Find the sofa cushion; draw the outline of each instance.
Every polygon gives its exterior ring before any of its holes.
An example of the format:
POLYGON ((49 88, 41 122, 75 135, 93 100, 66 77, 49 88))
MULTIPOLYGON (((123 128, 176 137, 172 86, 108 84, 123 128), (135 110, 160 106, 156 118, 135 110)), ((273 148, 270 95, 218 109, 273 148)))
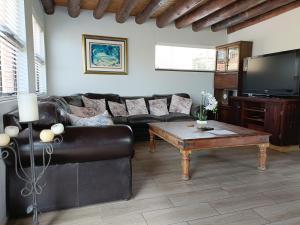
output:
POLYGON ((69 105, 69 107, 72 115, 73 113, 76 116, 84 118, 89 117, 91 117, 97 115, 97 111, 93 108, 83 107, 79 107, 71 105, 69 105))
MULTIPOLYGON (((154 94, 152 97, 155 99, 160 99, 167 98, 167 104, 169 110, 171 102, 172 96, 172 94, 154 94)), ((190 96, 186 93, 176 93, 175 95, 186 98, 190 98, 190 96)))
POLYGON ((183 113, 189 115, 191 110, 192 103, 192 99, 188 98, 181 97, 173 94, 169 111, 172 112, 183 113))
POLYGON ((65 96, 63 97, 64 99, 68 104, 80 107, 83 107, 84 106, 83 103, 81 96, 81 94, 76 94, 78 95, 65 96))
POLYGON ((119 98, 121 99, 121 103, 126 104, 126 100, 134 100, 144 98, 148 112, 150 111, 149 106, 149 100, 153 100, 154 99, 151 95, 150 97, 148 96, 127 96, 119 98))
POLYGON ((128 111, 127 113, 125 104, 123 104, 115 102, 108 101, 109 108, 111 112, 114 117, 121 116, 121 117, 126 116, 128 115, 128 111))
POLYGON ((167 99, 165 98, 163 99, 161 99, 149 100, 150 114, 152 115, 161 116, 169 114, 167 104, 167 99))
POLYGON ((39 110, 39 120, 35 122, 34 121, 34 126, 37 127, 42 127, 40 128, 48 127, 56 123, 58 123, 60 122, 56 104, 52 102, 39 102, 38 106, 39 110))
POLYGON ((156 115, 151 115, 147 114, 149 115, 138 115, 128 116, 128 124, 141 123, 145 124, 146 123, 157 122, 161 122, 163 121, 163 117, 155 116, 156 115))
POLYGON ((106 104, 105 99, 91 99, 84 96, 82 96, 82 99, 85 107, 92 108, 95 110, 96 110, 97 114, 101 114, 105 112, 106 110, 106 104))
POLYGON ((125 117, 121 116, 115 116, 117 117, 113 117, 112 119, 115 125, 116 124, 127 124, 128 122, 128 118, 126 115, 125 117))
POLYGON ((93 126, 97 127, 102 126, 113 125, 113 122, 107 111, 105 113, 101 114, 91 117, 85 118, 79 117, 75 115, 71 114, 68 114, 69 118, 70 121, 73 126, 93 126))
POLYGON ((145 101, 144 97, 139 99, 135 99, 131 100, 127 99, 126 101, 126 105, 129 115, 139 115, 144 114, 142 115, 148 114, 148 112, 145 101))
POLYGON ((179 121, 194 120, 192 116, 186 114, 180 113, 171 113, 168 115, 162 116, 163 120, 166 122, 179 121))

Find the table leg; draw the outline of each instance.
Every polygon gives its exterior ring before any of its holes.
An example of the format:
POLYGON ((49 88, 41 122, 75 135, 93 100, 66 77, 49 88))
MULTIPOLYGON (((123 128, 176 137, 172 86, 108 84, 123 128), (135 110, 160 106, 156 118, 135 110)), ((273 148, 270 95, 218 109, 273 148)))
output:
POLYGON ((260 144, 259 146, 258 144, 259 150, 259 162, 258 169, 264 171, 262 170, 266 170, 266 166, 267 154, 267 146, 268 148, 269 144, 260 144))
POLYGON ((180 150, 182 151, 180 151, 182 155, 182 179, 185 180, 189 180, 190 178, 190 157, 191 151, 180 150))
POLYGON ((150 141, 149 146, 150 148, 150 152, 154 152, 156 148, 156 143, 155 136, 153 132, 149 131, 150 137, 150 141))

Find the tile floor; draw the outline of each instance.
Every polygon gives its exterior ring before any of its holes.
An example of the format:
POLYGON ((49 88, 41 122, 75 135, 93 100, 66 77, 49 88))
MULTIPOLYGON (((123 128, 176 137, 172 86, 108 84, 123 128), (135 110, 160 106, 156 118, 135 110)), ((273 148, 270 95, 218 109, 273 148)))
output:
MULTIPOLYGON (((156 153, 149 153, 147 143, 140 143, 136 145, 136 154, 133 163, 133 187, 134 197, 129 201, 124 201, 94 205, 86 207, 41 214, 40 219, 41 225, 261 225, 265 224, 274 225, 300 225, 300 152, 284 153, 269 150, 268 170, 261 172, 256 169, 257 154, 258 150, 253 147, 196 152, 192 153, 191 167, 192 179, 188 181, 181 181, 180 176, 181 171, 180 164, 180 155, 176 149, 162 140, 158 144, 156 153)), ((10 221, 9 225, 30 225, 30 218, 26 218, 15 221, 10 221)))

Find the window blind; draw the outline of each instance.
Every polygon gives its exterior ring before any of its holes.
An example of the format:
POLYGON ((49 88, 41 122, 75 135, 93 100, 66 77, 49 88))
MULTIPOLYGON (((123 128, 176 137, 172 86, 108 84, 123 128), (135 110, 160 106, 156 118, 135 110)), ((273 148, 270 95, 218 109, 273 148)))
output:
POLYGON ((25 30, 24 7, 24 2, 21 0, 1 0, 0 3, 0 100, 6 96, 14 95, 18 92, 24 92, 28 91, 28 86, 27 65, 25 43, 25 30))
POLYGON ((44 33, 41 27, 33 15, 32 22, 33 20, 33 28, 34 48, 34 58, 35 70, 36 92, 40 94, 46 93, 47 91, 46 75, 45 66, 45 61, 44 40, 44 33))

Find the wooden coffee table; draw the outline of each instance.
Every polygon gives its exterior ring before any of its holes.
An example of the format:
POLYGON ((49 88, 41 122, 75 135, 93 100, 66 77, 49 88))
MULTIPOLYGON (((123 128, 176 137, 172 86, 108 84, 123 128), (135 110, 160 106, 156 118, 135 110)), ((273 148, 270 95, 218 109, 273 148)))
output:
POLYGON ((191 152, 197 150, 244 146, 258 145, 259 150, 258 170, 266 170, 267 151, 266 150, 269 145, 269 138, 270 134, 265 132, 253 130, 237 126, 216 121, 208 121, 207 126, 214 128, 214 131, 202 131, 196 127, 196 121, 187 121, 185 122, 167 122, 149 123, 150 143, 150 151, 153 153, 156 147, 155 138, 156 136, 161 138, 179 149, 182 156, 182 180, 190 180, 190 156, 191 152))

